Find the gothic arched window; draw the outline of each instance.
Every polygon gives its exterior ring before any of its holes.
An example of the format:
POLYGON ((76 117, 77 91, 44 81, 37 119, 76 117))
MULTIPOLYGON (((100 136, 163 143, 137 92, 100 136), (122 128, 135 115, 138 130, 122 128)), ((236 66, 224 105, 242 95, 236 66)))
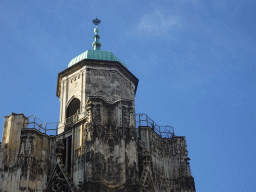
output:
POLYGON ((77 110, 80 109, 80 100, 76 98, 74 98, 70 103, 67 109, 66 118, 67 118, 77 113, 77 110))

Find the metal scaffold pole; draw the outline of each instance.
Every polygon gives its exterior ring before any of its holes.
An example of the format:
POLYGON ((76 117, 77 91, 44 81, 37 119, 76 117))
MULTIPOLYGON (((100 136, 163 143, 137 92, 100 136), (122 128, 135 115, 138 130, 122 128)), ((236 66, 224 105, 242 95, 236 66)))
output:
POLYGON ((35 115, 34 117, 34 129, 35 127, 35 115))

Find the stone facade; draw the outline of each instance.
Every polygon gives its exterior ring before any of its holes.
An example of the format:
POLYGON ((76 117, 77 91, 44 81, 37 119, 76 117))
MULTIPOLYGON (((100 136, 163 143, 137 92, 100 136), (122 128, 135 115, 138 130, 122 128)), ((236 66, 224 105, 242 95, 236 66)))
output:
POLYGON ((85 59, 58 74, 57 87, 56 93, 60 100, 60 114, 58 134, 54 136, 49 136, 36 129, 27 128, 28 118, 21 114, 12 114, 5 118, 0 156, 0 192, 31 191, 80 191, 93 192, 114 191, 118 192, 139 191, 172 192, 176 191, 191 192, 195 191, 194 179, 191 175, 185 137, 175 136, 168 138, 163 138, 156 132, 152 126, 142 126, 136 127, 135 110, 135 96, 138 84, 138 80, 133 74, 117 61, 102 61, 85 59))
POLYGON ((42 133, 35 129, 27 129, 26 127, 28 120, 23 114, 17 114, 11 113, 11 115, 5 117, 3 132, 2 143, 3 147, 1 148, 0 157, 0 192, 8 191, 12 192, 17 191, 41 191, 46 188, 46 184, 49 178, 51 171, 56 163, 54 151, 55 147, 55 137, 50 137, 42 133))
POLYGON ((129 99, 134 101, 134 99, 138 83, 138 79, 124 67, 118 62, 104 61, 87 60, 83 60, 75 65, 63 71, 58 75, 57 88, 57 95, 60 99, 60 126, 59 133, 65 131, 60 127, 64 127, 65 124, 67 108, 74 97, 80 100, 80 108, 81 112, 86 112, 85 108, 85 104, 87 101, 89 96, 101 96, 106 100, 110 102, 114 102, 121 99, 129 99))

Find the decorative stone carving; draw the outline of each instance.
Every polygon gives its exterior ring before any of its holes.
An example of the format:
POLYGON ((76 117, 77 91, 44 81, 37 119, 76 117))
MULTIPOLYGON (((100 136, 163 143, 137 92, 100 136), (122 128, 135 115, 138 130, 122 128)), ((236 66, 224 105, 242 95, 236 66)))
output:
POLYGON ((69 182, 66 178, 66 174, 65 171, 61 170, 64 169, 60 167, 58 163, 55 168, 54 172, 49 182, 48 183, 47 188, 45 192, 75 192, 75 190, 73 186, 72 187, 71 179, 69 182))
MULTIPOLYGON (((68 78, 67 81, 69 81, 71 84, 73 81, 77 81, 75 80, 80 79, 81 73, 77 74, 76 74, 68 78)), ((64 80, 63 81, 64 83, 64 80)))
POLYGON ((60 138, 57 142, 56 151, 57 162, 61 162, 62 160, 62 151, 64 148, 63 140, 61 139, 60 138))
POLYGON ((125 79, 118 71, 104 70, 91 69, 90 71, 87 71, 87 73, 90 73, 96 76, 110 76, 110 74, 112 79, 117 81, 123 84, 131 90, 133 88, 132 83, 125 79))
POLYGON ((96 76, 110 76, 110 71, 106 70, 95 70, 94 69, 90 70, 91 73, 96 76))
POLYGON ((98 91, 93 94, 93 96, 98 96, 102 97, 108 101, 109 99, 110 101, 110 95, 105 92, 101 90, 98 91))
POLYGON ((18 155, 18 159, 17 162, 18 166, 22 167, 22 165, 23 165, 25 160, 25 156, 23 154, 19 154, 21 155, 18 155))
POLYGON ((29 139, 30 147, 29 152, 29 156, 33 155, 34 151, 34 141, 35 137, 34 136, 30 136, 29 139))
POLYGON ((113 79, 118 81, 119 82, 123 84, 131 90, 132 88, 132 84, 127 80, 117 71, 112 71, 112 77, 113 79))

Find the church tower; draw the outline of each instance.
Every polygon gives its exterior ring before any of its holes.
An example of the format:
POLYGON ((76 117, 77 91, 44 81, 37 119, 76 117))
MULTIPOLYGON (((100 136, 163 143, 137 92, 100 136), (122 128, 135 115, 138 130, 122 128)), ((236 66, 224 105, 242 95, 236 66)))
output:
MULTIPOLYGON (((92 21, 96 24, 93 46, 94 50, 88 50, 70 61, 67 69, 58 74, 57 89, 57 95, 60 99, 60 121, 58 135, 63 134, 66 142, 67 143, 73 140, 73 159, 70 159, 74 164, 66 163, 67 168, 72 167, 73 178, 80 178, 73 180, 75 184, 90 182, 84 186, 90 186, 94 187, 103 183, 102 187, 107 186, 111 186, 111 188, 120 188, 120 186, 128 185, 132 188, 138 176, 138 163, 137 134, 135 122, 135 105, 134 100, 138 83, 138 79, 127 69, 126 65, 117 58, 114 54, 109 51, 103 51, 99 49, 101 47, 98 24, 101 22, 97 18, 92 21), (72 136, 66 133, 70 130, 72 132, 72 136)), ((70 143, 65 145, 69 149, 70 143)))
POLYGON ((38 122, 36 115, 27 117, 22 114, 13 113, 5 117, 2 140, 0 151, 0 192, 32 191, 43 192, 103 192, 107 191, 120 192, 131 192, 135 191, 142 192, 195 192, 195 186, 194 179, 191 174, 185 136, 175 136, 172 126, 159 126, 145 114, 135 114, 135 96, 139 80, 128 70, 126 65, 121 61, 110 51, 101 51, 101 46, 98 25, 101 21, 96 18, 93 22, 96 26, 94 33, 93 50, 88 50, 71 60, 68 64, 68 68, 58 74, 56 94, 60 101, 60 114, 59 121, 54 129, 55 135, 49 135, 51 123, 38 122))

